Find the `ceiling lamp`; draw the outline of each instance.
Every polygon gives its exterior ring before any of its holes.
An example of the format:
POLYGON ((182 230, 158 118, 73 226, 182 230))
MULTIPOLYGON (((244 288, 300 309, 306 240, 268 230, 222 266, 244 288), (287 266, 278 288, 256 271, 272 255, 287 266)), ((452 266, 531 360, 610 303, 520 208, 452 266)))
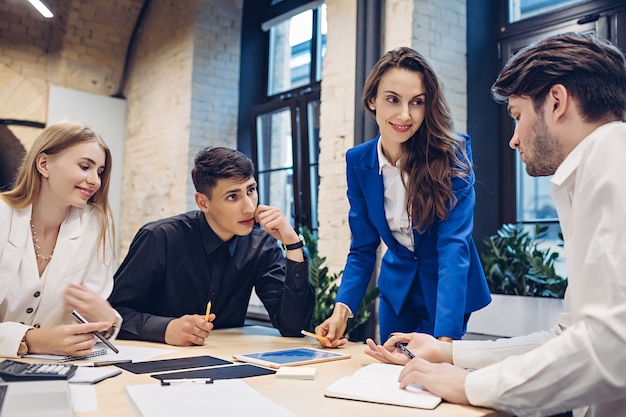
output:
POLYGON ((28 0, 39 12, 42 16, 46 18, 50 18, 53 17, 53 14, 47 6, 40 0, 28 0))

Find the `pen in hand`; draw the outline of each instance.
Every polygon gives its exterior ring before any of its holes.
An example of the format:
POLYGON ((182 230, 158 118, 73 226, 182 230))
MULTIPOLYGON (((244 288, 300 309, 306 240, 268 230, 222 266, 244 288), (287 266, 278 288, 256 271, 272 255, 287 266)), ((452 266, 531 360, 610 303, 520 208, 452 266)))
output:
MULTIPOLYGON (((114 352, 117 354, 119 351, 116 347, 99 332, 97 331, 93 331, 92 333, 109 348, 114 352)), ((73 310, 71 313, 73 317, 77 319, 80 323, 88 323, 88 321, 81 316, 77 311, 73 310)))
POLYGON ((409 359, 411 359, 415 358, 415 356, 403 343, 399 342, 397 342, 396 345, 396 347, 400 349, 409 359))
POLYGON ((321 336, 311 332, 305 330, 301 330, 301 334, 305 335, 306 336, 312 337, 320 341, 327 342, 331 341, 327 337, 321 336))
POLYGON ((211 309, 211 301, 208 301, 206 309, 205 320, 205 322, 207 322, 209 321, 209 317, 211 309))

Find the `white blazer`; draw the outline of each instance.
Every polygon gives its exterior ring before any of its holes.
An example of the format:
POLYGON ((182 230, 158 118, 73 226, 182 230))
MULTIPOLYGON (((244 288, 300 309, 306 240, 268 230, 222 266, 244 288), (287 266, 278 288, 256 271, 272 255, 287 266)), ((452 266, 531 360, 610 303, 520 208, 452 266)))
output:
POLYGON ((49 327, 54 325, 76 323, 64 309, 63 292, 69 284, 82 284, 107 299, 113 289, 113 261, 112 242, 108 242, 105 255, 100 244, 101 214, 89 204, 82 209, 72 207, 68 216, 61 225, 53 255, 44 274, 46 279, 39 278, 36 259, 32 242, 30 221, 32 206, 21 209, 13 209, 0 199, 0 356, 15 357, 21 340, 28 329, 35 327, 49 327))

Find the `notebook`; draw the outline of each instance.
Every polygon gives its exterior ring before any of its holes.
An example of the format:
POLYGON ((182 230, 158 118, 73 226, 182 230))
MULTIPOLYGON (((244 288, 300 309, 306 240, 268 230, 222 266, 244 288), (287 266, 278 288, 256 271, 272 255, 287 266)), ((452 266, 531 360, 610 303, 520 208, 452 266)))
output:
POLYGON ((0 417, 70 417, 74 416, 70 398, 69 386, 67 381, 53 380, 47 380, 45 381, 13 382, 9 383, 0 382, 0 417))
POLYGON ((330 397, 378 403, 426 409, 433 409, 441 402, 441 398, 427 391, 416 385, 409 385, 406 390, 399 387, 398 377, 403 367, 399 365, 395 365, 379 363, 374 363, 360 369, 351 376, 344 376, 325 389, 325 396, 330 397))
POLYGON ((88 359, 100 356, 106 355, 108 351, 105 345, 98 342, 94 347, 89 355, 83 356, 65 356, 61 355, 41 354, 27 354, 22 357, 28 359, 33 359, 50 361, 55 362, 69 362, 71 361, 88 359))

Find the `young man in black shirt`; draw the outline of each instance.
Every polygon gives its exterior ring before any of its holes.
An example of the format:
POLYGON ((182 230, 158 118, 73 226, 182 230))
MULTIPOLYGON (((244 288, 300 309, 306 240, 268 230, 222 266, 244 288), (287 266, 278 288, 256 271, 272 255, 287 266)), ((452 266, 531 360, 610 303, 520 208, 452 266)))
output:
POLYGON ((253 287, 269 314, 272 324, 285 336, 300 336, 300 330, 309 328, 315 301, 313 289, 309 283, 308 263, 302 251, 303 241, 278 208, 258 204, 257 184, 254 178, 254 165, 244 154, 232 149, 217 147, 202 149, 196 157, 192 174, 198 210, 151 222, 142 227, 133 239, 127 255, 115 275, 114 290, 108 300, 124 319, 118 338, 163 342, 179 346, 202 345, 212 329, 243 326, 253 287), (207 321, 205 314, 209 300, 212 307, 207 321), (285 244, 285 253, 278 244, 277 240, 285 244))

